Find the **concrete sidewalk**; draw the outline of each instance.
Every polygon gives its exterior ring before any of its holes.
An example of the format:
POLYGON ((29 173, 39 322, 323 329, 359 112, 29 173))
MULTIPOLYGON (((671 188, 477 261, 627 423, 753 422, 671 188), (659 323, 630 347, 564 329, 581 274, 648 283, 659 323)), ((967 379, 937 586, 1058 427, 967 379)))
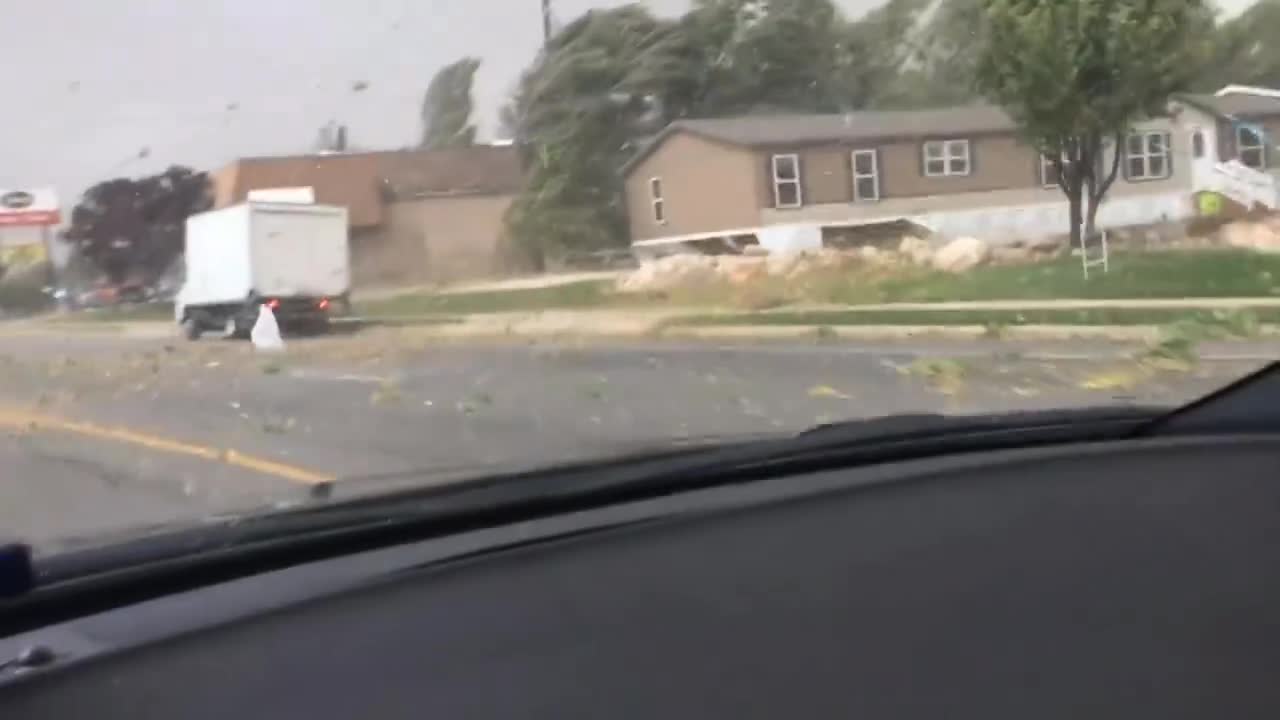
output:
POLYGON ((625 271, 586 271, 570 273, 538 275, 501 280, 469 282, 450 285, 426 285, 390 288, 372 288, 365 290, 353 290, 351 297, 356 302, 388 299, 405 295, 428 293, 441 294, 453 294, 506 291, 555 287, 580 282, 599 280, 614 280, 625 271))
MULTIPOLYGON (((928 337, 967 340, 989 337, 990 330, 980 325, 793 324, 679 325, 674 322, 686 317, 722 314, 731 316, 750 315, 753 311, 731 308, 695 307, 639 307, 584 310, 538 310, 460 315, 418 315, 343 318, 341 323, 413 327, 417 333, 444 338, 539 337, 666 337, 718 339, 770 339, 820 337, 868 340, 928 337)), ((760 314, 827 312, 938 312, 1079 310, 1102 309, 1189 310, 1229 310, 1280 307, 1280 298, 1184 298, 1176 299, 1072 299, 1037 301, 973 301, 847 305, 794 305, 753 312, 760 314)), ((1000 337, 1030 340, 1063 340, 1091 338, 1144 343, 1158 338, 1158 324, 1109 325, 1044 324, 1040 325, 1010 325, 1000 328, 1000 337)), ((0 335, 49 334, 67 331, 108 333, 140 338, 178 335, 176 326, 166 321, 51 323, 32 320, 0 324, 0 335)), ((1263 325, 1263 336, 1280 336, 1280 326, 1263 325)))
POLYGON ((1076 310, 1101 309, 1228 309, 1280 307, 1280 297, 1210 297, 1212 298, 1115 299, 1000 300, 925 302, 908 302, 848 305, 842 304, 810 304, 781 307, 758 312, 766 313, 829 311, 947 311, 990 310, 1076 310))

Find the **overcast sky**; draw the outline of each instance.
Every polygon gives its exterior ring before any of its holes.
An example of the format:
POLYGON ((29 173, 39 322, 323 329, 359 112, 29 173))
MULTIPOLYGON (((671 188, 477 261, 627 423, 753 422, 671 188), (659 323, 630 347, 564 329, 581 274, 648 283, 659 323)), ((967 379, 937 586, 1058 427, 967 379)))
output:
MULTIPOLYGON (((477 118, 486 134, 493 128, 497 110, 536 51, 541 38, 539 0, 217 0, 210 2, 163 0, 0 0, 0 68, 5 68, 0 105, 0 188, 55 185, 69 208, 86 185, 108 177, 144 174, 177 162, 211 170, 238 156, 305 152, 321 126, 331 119, 347 123, 353 144, 372 149, 412 144, 418 132, 418 105, 429 78, 442 65, 468 54, 484 58, 476 85, 477 118), (351 91, 356 82, 369 83, 363 92, 351 91)), ((568 19, 588 9, 623 4, 623 0, 552 0, 559 18, 568 19)), ((646 4, 661 15, 681 12, 688 0, 650 0, 646 4)), ((877 0, 837 0, 853 17, 878 4, 877 0)), ((1224 0, 1228 10, 1236 10, 1250 0, 1224 0)))

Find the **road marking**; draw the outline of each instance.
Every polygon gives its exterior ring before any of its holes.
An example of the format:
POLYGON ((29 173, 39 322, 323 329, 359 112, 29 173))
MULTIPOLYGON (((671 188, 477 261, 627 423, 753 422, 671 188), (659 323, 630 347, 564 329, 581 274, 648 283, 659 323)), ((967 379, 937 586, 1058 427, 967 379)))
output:
POLYGON ((198 458, 213 462, 220 462, 307 485, 324 485, 336 481, 334 476, 228 449, 224 449, 177 440, 118 426, 106 426, 84 421, 76 421, 20 410, 0 409, 0 426, 23 431, 43 429, 58 431, 129 444, 161 452, 198 458))
POLYGON ((227 449, 224 454, 222 459, 229 464, 253 470, 263 474, 278 476, 301 484, 312 485, 325 485, 336 481, 336 476, 323 474, 299 467, 242 453, 232 449, 227 449))

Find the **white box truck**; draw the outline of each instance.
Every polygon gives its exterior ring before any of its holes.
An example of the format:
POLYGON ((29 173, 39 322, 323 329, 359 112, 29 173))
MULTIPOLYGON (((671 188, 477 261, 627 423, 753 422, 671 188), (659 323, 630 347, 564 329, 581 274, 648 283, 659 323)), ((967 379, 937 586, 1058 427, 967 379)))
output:
POLYGON ((228 337, 248 337, 262 304, 271 307, 283 330, 324 330, 335 306, 347 307, 350 273, 347 209, 340 207, 286 203, 249 202, 191 216, 186 223, 185 254, 186 279, 175 300, 175 318, 189 339, 195 339, 207 331, 217 331, 228 337))

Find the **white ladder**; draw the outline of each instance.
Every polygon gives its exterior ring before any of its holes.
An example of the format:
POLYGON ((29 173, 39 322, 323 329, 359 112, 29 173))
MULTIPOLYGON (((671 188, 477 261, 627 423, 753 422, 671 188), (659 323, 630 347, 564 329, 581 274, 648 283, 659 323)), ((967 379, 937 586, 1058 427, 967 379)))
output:
POLYGON ((1094 237, 1090 237, 1086 234, 1083 222, 1080 228, 1080 245, 1083 275, 1087 281, 1091 267, 1101 267, 1103 275, 1109 272, 1109 256, 1106 229, 1095 230, 1094 237), (1095 253, 1091 256, 1091 245, 1095 253))

